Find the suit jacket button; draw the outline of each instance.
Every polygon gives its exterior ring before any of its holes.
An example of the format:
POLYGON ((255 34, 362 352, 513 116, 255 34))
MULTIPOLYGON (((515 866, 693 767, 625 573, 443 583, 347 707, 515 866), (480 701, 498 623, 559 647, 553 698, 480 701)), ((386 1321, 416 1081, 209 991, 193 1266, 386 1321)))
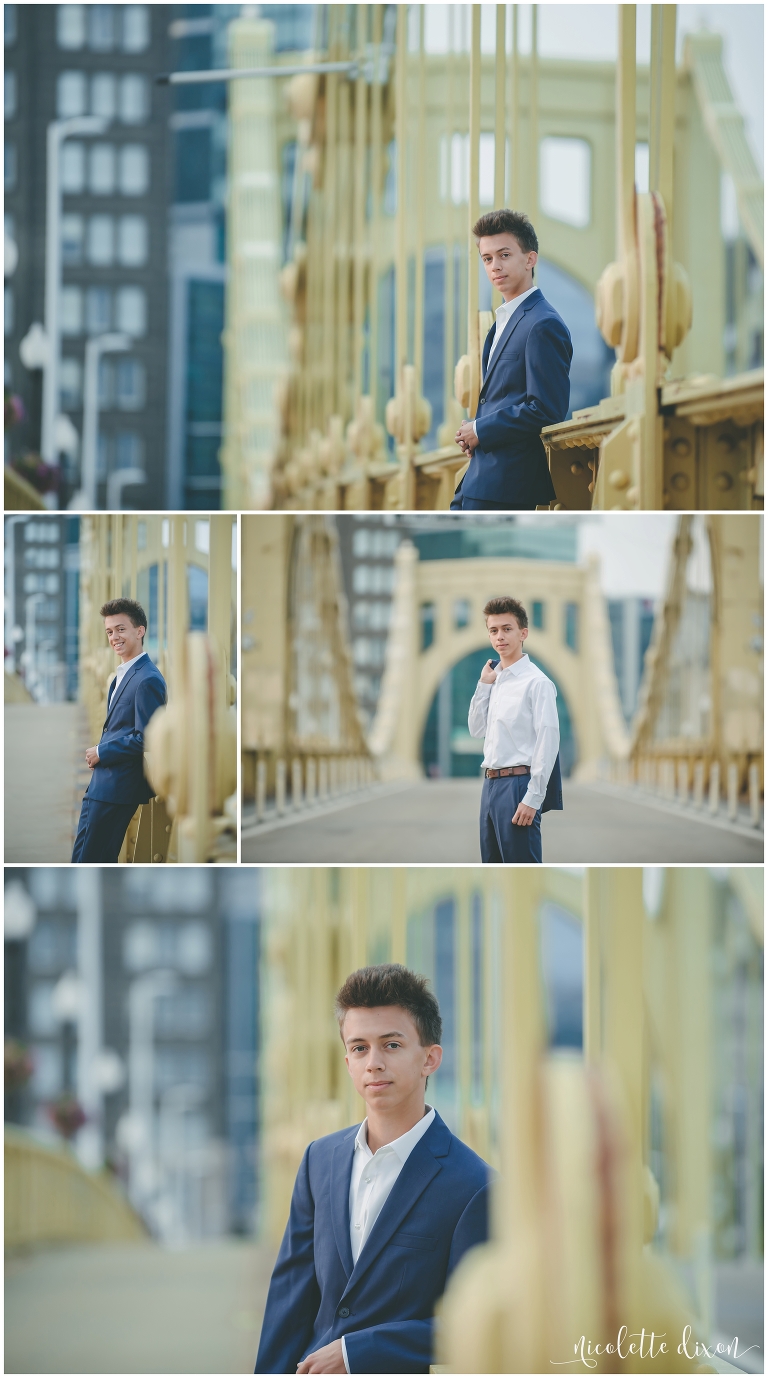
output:
POLYGON ((350 1311, 348 1307, 341 1307, 338 1313, 341 1318, 346 1318, 350 1315, 350 1311))

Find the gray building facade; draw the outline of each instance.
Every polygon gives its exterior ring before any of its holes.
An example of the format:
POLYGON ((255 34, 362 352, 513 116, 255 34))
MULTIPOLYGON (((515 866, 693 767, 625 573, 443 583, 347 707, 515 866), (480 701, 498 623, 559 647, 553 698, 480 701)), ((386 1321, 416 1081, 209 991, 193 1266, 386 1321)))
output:
POLYGON ((29 907, 28 932, 10 940, 6 923, 6 1038, 25 1049, 33 1067, 29 1081, 6 1099, 6 1116, 45 1138, 55 1138, 52 1114, 65 1096, 78 1094, 79 1022, 68 1003, 73 983, 87 967, 83 905, 99 907, 100 993, 85 994, 97 1000, 103 1032, 102 1061, 109 1072, 99 1117, 104 1161, 135 1191, 129 1168, 131 1157, 130 1088, 138 1039, 133 993, 141 982, 162 972, 173 986, 154 1000, 150 1066, 156 1182, 142 1203, 148 1223, 160 1235, 194 1237, 253 1232, 256 1206, 257 1054, 259 955, 259 890, 255 874, 217 874, 201 868, 99 868, 96 897, 69 868, 5 868, 6 904, 11 914, 10 934, 20 931, 13 918, 25 902, 29 907))
MULTIPOLYGON (((165 505, 165 434, 168 341, 167 215, 170 156, 168 129, 169 89, 156 85, 155 76, 167 68, 169 5, 5 5, 5 228, 17 251, 16 269, 6 283, 6 385, 22 399, 26 418, 11 434, 11 458, 40 448, 41 374, 24 368, 18 348, 34 322, 44 322, 46 203, 46 132, 52 120, 96 114, 109 122, 103 134, 66 139, 60 161, 62 193, 61 242, 62 253, 60 410, 71 419, 82 444, 84 351, 87 339, 115 330, 129 338, 128 349, 103 357, 100 378, 100 405, 97 471, 99 506, 106 504, 108 479, 122 469, 140 469, 146 480, 123 489, 123 505, 151 509, 165 505)), ((63 458, 58 503, 64 507, 80 483, 79 452, 63 458)))

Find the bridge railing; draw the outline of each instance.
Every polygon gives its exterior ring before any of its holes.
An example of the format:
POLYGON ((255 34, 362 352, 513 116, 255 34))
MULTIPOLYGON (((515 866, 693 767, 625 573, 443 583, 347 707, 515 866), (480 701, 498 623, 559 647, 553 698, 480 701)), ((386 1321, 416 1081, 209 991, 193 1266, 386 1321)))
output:
POLYGON ((338 799, 370 787, 378 777, 371 757, 331 753, 313 753, 288 757, 273 754, 244 751, 245 780, 244 785, 244 799, 253 804, 257 823, 326 805, 338 799))
POLYGON ((748 808, 750 825, 757 829, 762 825, 763 760, 747 756, 726 758, 723 762, 708 754, 683 751, 677 754, 663 746, 658 753, 639 753, 630 762, 612 767, 611 780, 622 785, 633 784, 654 795, 683 808, 707 812, 714 817, 725 817, 732 822, 737 822, 742 805, 748 808))
POLYGON ((147 1239, 146 1227, 114 1184, 104 1175, 85 1171, 71 1151, 40 1144, 24 1131, 5 1125, 5 1249, 66 1242, 96 1242, 147 1239))

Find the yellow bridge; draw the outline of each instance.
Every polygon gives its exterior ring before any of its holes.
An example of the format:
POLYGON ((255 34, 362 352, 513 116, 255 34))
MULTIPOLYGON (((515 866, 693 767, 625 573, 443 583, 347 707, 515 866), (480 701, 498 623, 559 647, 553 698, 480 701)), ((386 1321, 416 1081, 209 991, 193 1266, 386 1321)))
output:
MULTIPOLYGON (((761 339, 759 295, 748 289, 747 255, 762 265, 762 186, 722 64, 720 39, 708 33, 687 36, 682 67, 675 70, 675 5, 652 6, 651 68, 636 67, 635 6, 620 5, 617 64, 546 60, 538 55, 536 5, 530 55, 519 52, 517 6, 496 6, 495 43, 481 42, 481 6, 473 6, 467 31, 459 7, 448 6, 447 53, 428 52, 426 6, 389 8, 362 6, 328 8, 328 32, 311 61, 349 62, 352 71, 231 82, 229 277, 225 336, 225 442, 221 454, 227 507, 245 509, 446 509, 466 460, 452 440, 458 423, 478 405, 481 343, 493 317, 480 309, 477 256, 470 228, 482 208, 507 204, 528 210, 539 234, 543 264, 568 275, 575 291, 595 295, 599 330, 615 356, 609 396, 543 433, 559 509, 753 509, 762 505, 762 371, 754 368, 755 342, 761 339), (725 355, 725 251, 720 224, 721 173, 734 183, 742 231, 736 246, 736 347, 725 355), (580 206, 558 207, 543 195, 541 169, 559 156, 582 170, 580 206), (297 146, 286 263, 281 269, 280 175, 289 143, 297 146), (647 151, 649 190, 636 190, 636 149, 647 151), (441 318, 427 317, 427 269, 441 318), (425 395, 426 363, 431 371, 431 401, 425 395)), ((269 22, 242 17, 230 26, 232 67, 272 64, 269 22)))

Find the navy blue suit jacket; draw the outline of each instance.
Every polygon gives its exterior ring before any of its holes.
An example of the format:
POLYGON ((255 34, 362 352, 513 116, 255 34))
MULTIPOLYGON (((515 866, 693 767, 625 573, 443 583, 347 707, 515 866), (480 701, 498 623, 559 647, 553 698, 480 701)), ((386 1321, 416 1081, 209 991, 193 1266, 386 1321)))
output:
POLYGON ((130 668, 109 698, 107 715, 98 745, 99 761, 94 769, 86 792, 89 798, 108 803, 132 804, 135 809, 153 797, 154 792, 145 777, 143 768, 144 734, 148 723, 155 711, 166 702, 166 685, 161 673, 146 654, 130 668))
POLYGON ((432 1314, 449 1276, 466 1249, 487 1240, 490 1168, 455 1136, 436 1113, 435 1120, 410 1153, 354 1265, 350 1246, 349 1190, 357 1125, 313 1142, 306 1150, 296 1179, 288 1224, 271 1280, 255 1372, 291 1374, 306 1355, 344 1336, 351 1373, 427 1373, 432 1362, 432 1314))
POLYGON ((480 500, 504 503, 510 509, 532 510, 538 505, 546 505, 556 498, 540 436, 541 428, 564 420, 568 412, 570 395, 569 372, 573 352, 570 334, 562 319, 538 289, 514 311, 488 368, 488 358, 497 327, 495 322, 485 339, 482 358, 483 380, 475 422, 479 444, 472 453, 470 465, 459 487, 463 496, 480 500))

